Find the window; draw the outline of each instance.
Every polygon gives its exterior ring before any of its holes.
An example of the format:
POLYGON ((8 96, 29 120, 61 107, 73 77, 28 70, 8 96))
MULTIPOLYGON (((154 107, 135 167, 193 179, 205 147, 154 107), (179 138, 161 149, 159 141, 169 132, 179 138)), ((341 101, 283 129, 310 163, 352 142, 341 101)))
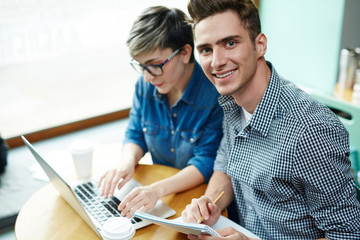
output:
POLYGON ((0 1, 0 133, 4 139, 65 124, 131 107, 134 85, 138 75, 129 64, 130 59, 125 42, 132 23, 142 10, 154 4, 180 8, 187 13, 186 6, 188 0, 174 1, 157 1, 139 0, 133 1, 111 0, 61 0, 11 1, 0 1))

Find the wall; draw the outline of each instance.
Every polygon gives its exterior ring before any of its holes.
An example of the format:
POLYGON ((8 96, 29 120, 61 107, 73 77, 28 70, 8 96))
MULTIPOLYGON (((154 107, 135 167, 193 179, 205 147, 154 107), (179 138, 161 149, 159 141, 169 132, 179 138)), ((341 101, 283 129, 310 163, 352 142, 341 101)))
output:
POLYGON ((343 28, 342 33, 341 48, 351 48, 360 47, 360 1, 358 0, 346 0, 344 14, 343 28))
POLYGON ((331 94, 337 79, 338 61, 340 48, 345 0, 299 0, 295 1, 281 0, 261 0, 260 7, 260 16, 262 23, 262 30, 268 38, 268 48, 265 58, 273 63, 279 74, 303 87, 320 90, 325 92, 331 94))

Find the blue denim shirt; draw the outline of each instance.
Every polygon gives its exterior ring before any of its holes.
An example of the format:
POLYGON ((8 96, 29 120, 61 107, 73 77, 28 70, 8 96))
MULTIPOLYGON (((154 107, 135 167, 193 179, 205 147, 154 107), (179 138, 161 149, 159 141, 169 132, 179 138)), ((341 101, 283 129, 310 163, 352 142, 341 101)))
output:
POLYGON ((218 103, 219 94, 211 82, 207 79, 198 63, 196 62, 192 76, 184 93, 175 105, 170 109, 167 96, 159 93, 153 85, 144 81, 143 75, 139 78, 136 84, 132 107, 130 112, 129 123, 125 136, 124 144, 129 143, 134 143, 140 146, 145 153, 150 151, 153 163, 170 166, 182 169, 189 165, 194 165, 202 174, 207 182, 213 171, 213 166, 217 150, 222 137, 222 129, 223 111, 218 103))

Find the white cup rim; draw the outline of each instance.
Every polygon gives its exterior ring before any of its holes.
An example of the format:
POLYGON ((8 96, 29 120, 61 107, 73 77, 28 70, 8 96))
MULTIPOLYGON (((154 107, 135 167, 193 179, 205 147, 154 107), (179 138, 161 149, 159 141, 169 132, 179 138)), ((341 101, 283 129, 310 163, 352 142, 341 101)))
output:
POLYGON ((74 141, 70 144, 69 149, 72 154, 80 154, 89 153, 93 151, 94 149, 94 145, 92 141, 80 139, 74 141))
POLYGON ((101 234, 107 239, 112 240, 112 239, 117 240, 126 240, 130 239, 134 236, 135 232, 135 228, 134 227, 130 220, 124 217, 115 217, 107 220, 104 224, 102 228, 101 234), (124 225, 125 223, 130 229, 130 231, 123 236, 116 236, 116 234, 110 233, 106 230, 106 224, 112 221, 115 222, 117 221, 119 225, 120 224, 124 225))

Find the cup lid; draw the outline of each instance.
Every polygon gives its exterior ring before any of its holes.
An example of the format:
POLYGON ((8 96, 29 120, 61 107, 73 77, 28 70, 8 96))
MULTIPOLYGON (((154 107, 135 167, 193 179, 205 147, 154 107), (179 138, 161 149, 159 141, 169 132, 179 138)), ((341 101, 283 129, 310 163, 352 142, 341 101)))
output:
POLYGON ((114 218, 109 218, 103 225, 102 229, 101 234, 108 239, 125 240, 132 238, 135 233, 135 229, 129 218, 123 217, 112 217, 114 218))
POLYGON ((70 146, 70 150, 72 153, 79 154, 91 151, 93 151, 94 147, 92 142, 88 140, 77 140, 73 142, 72 142, 70 146))

